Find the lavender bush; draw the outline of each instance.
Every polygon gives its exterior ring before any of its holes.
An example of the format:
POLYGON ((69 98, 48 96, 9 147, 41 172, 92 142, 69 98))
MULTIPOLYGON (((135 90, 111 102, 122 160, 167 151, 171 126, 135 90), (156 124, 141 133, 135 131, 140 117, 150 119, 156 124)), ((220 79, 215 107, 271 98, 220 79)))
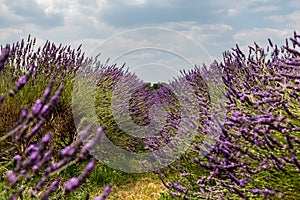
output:
MULTIPOLYGON (((299 149, 300 127, 299 104, 299 81, 300 75, 299 64, 300 54, 297 50, 300 36, 295 33, 291 39, 292 47, 288 43, 280 49, 269 40, 270 44, 266 52, 256 44, 251 49, 248 57, 237 47, 231 52, 224 52, 224 63, 213 63, 210 69, 218 69, 222 76, 223 82, 226 86, 226 114, 221 136, 216 140, 216 144, 206 156, 201 157, 203 149, 197 142, 193 144, 194 147, 189 154, 183 157, 187 162, 177 162, 167 170, 159 172, 162 180, 169 189, 172 195, 185 199, 219 199, 278 198, 294 199, 299 193, 299 170, 299 149), (179 174, 170 178, 166 178, 172 170, 179 174), (270 48, 273 49, 269 55, 270 48)), ((203 77, 205 73, 196 74, 203 77)), ((205 125, 203 131, 205 134, 205 125)))
MULTIPOLYGON (((56 45, 47 41, 42 49, 41 46, 34 52, 35 39, 31 39, 29 35, 27 43, 23 40, 9 47, 9 56, 6 61, 6 66, 2 73, 1 78, 3 83, 0 89, 1 94, 6 92, 12 88, 12 90, 9 94, 12 98, 8 98, 3 103, 1 111, 0 128, 0 133, 8 132, 15 124, 15 119, 19 117, 19 114, 25 104, 27 107, 24 111, 30 107, 36 106, 43 105, 48 99, 52 92, 54 94, 62 84, 65 90, 61 94, 59 100, 53 105, 53 109, 42 118, 44 122, 42 127, 44 133, 50 131, 56 134, 53 139, 59 144, 66 145, 70 144, 75 137, 75 128, 72 122, 72 117, 68 117, 71 113, 70 100, 71 102, 72 81, 66 81, 73 78, 77 69, 83 64, 84 58, 79 47, 76 51, 66 46, 64 47, 61 45, 57 47, 56 45), (31 78, 27 77, 20 78, 15 87, 13 85, 27 70, 31 78), (41 102, 41 97, 46 90, 48 93, 41 102), (61 125, 61 121, 65 121, 65 126, 61 125), (45 89, 51 84, 51 88, 45 89), (22 89, 17 93, 15 92, 19 89, 22 89), (64 132, 59 134, 57 132, 64 132)), ((25 149, 21 144, 16 143, 16 147, 20 154, 25 149)), ((26 141, 25 137, 20 137, 21 143, 26 145, 30 140, 26 141)), ((31 121, 31 126, 26 127, 32 129, 36 121, 31 121)), ((37 134, 40 140, 42 135, 37 134)), ((36 138, 30 138, 33 140, 36 138)), ((9 160, 11 158, 5 158, 9 160)))
MULTIPOLYGON (((47 129, 47 125, 51 125, 51 120, 59 118, 61 113, 67 112, 70 105, 71 91, 65 89, 72 89, 72 80, 77 69, 85 62, 89 62, 91 60, 85 59, 79 48, 75 51, 68 47, 56 46, 47 41, 43 49, 33 50, 35 40, 29 37, 26 45, 23 39, 20 43, 14 44, 1 49, 1 69, 0 106, 1 110, 0 137, 1 157, 4 164, 1 167, 1 181, 6 181, 0 185, 4 189, 1 193, 1 198, 14 199, 23 198, 27 199, 30 198, 49 199, 50 195, 55 195, 57 199, 71 193, 85 183, 95 167, 97 161, 89 155, 88 147, 82 144, 81 140, 75 138, 74 133, 68 132, 72 136, 67 145, 58 140, 54 140, 56 134, 64 134, 62 133, 52 132, 47 129), (62 171, 75 164, 78 166, 87 163, 83 169, 81 174, 68 180, 60 176, 62 171), (14 121, 16 117, 20 120, 14 121)), ((100 137, 91 138, 88 130, 92 127, 87 127, 81 135, 85 135, 87 139, 91 141, 86 144, 90 146, 100 137)), ((95 199, 105 199, 112 188, 110 184, 101 196, 95 199)), ((98 128, 98 135, 104 134, 102 129, 98 128)), ((90 196, 86 194, 86 200, 90 196)))

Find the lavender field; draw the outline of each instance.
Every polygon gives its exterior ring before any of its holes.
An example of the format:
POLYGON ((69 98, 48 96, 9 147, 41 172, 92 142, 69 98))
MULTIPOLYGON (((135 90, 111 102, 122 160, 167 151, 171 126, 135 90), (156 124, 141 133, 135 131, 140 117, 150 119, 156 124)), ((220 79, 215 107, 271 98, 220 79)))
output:
MULTIPOLYGON (((47 41, 43 47, 34 48, 36 39, 29 37, 17 43, 1 46, 0 67, 0 174, 0 199, 138 199, 138 197, 116 196, 117 188, 131 184, 147 178, 147 185, 152 182, 163 187, 163 191, 155 191, 158 195, 153 198, 150 190, 144 198, 165 200, 170 199, 300 199, 300 36, 296 32, 283 46, 278 46, 270 40, 268 48, 262 48, 255 44, 249 47, 249 53, 242 52, 238 46, 223 53, 223 63, 215 62, 186 71, 169 83, 164 83, 153 86, 143 82, 135 75, 127 71, 124 66, 110 65, 95 58, 86 57, 80 47, 73 49, 69 46, 58 45, 47 41), (90 149, 97 146, 104 134, 116 145, 130 152, 150 152, 164 147, 179 131, 188 132, 190 127, 195 127, 197 135, 189 144, 188 150, 181 153, 179 159, 162 169, 158 169, 148 173, 132 174, 109 168, 94 157, 90 149), (153 120, 160 124, 160 119, 149 116, 151 106, 158 103, 166 112, 166 118, 162 129, 150 137, 133 137, 120 128, 112 111, 112 95, 117 83, 125 76, 129 86, 123 88, 124 91, 130 90, 131 84, 138 86, 129 103, 130 116, 137 125, 142 126, 149 124, 153 120), (82 126, 79 133, 76 120, 84 120, 86 103, 83 98, 79 108, 72 106, 72 96, 76 93, 75 80, 79 73, 82 78, 96 71, 101 72, 101 77, 97 78, 94 102, 97 116, 93 121, 98 127, 88 125, 82 126), (187 94, 195 97, 198 101, 192 105, 197 111, 183 128, 180 124, 184 112, 181 108, 179 100, 170 88, 183 87, 186 82, 194 91, 187 94), (218 136, 213 138, 209 143, 206 138, 213 133, 218 131, 218 136), (220 75, 217 81, 206 82, 213 79, 216 74, 220 75), (74 119, 74 111, 83 118, 74 119), (210 94, 209 87, 213 87, 215 94, 210 94), (217 115, 219 109, 224 111, 222 115, 217 115)), ((190 98, 184 101, 188 106, 193 103, 190 98)), ((105 155, 114 155, 109 150, 105 155)))

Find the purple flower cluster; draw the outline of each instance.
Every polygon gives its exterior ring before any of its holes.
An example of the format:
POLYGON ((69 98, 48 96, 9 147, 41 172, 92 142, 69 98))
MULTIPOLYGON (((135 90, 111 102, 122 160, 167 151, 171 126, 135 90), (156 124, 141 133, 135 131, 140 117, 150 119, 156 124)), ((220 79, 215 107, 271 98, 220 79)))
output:
POLYGON ((92 160, 84 169, 83 173, 78 177, 71 178, 70 180, 66 182, 65 187, 65 191, 68 193, 72 192, 76 189, 82 184, 86 182, 86 180, 88 177, 92 172, 94 168, 96 163, 96 159, 92 159, 92 160))
POLYGON ((3 49, 1 45, 1 49, 0 62, 0 71, 4 72, 2 71, 4 71, 4 66, 6 65, 8 57, 9 57, 10 48, 9 45, 6 45, 5 49, 4 47, 3 49))
MULTIPOLYGON (((85 162, 91 159, 89 150, 99 139, 104 133, 100 127, 98 133, 94 138, 89 134, 90 126, 83 129, 80 135, 85 135, 89 140, 85 146, 79 138, 62 149, 56 149, 57 145, 53 139, 54 134, 51 132, 44 132, 42 128, 49 118, 49 115, 53 115, 53 110, 59 103, 64 94, 65 84, 74 77, 76 70, 85 62, 90 62, 90 59, 85 59, 79 47, 76 51, 69 47, 57 46, 47 41, 44 47, 34 51, 33 47, 35 43, 35 39, 31 40, 29 35, 27 45, 23 40, 19 43, 1 49, 0 64, 1 78, 8 83, 0 87, 8 87, 0 97, 0 110, 10 102, 10 99, 14 98, 27 87, 37 87, 44 83, 38 82, 38 76, 43 76, 47 86, 39 99, 32 99, 32 105, 20 105, 25 107, 20 110, 21 114, 19 120, 15 122, 8 132, 1 133, 0 138, 1 149, 5 145, 6 151, 1 155, 4 157, 13 157, 13 161, 7 163, 12 166, 5 173, 4 177, 7 183, 6 190, 1 193, 2 198, 15 199, 27 197, 33 197, 43 199, 48 199, 55 193, 56 197, 62 196, 72 192, 84 184, 96 166, 96 160, 92 159, 85 167, 79 176, 66 181, 59 177, 60 172, 79 162, 85 162), (59 155, 54 155, 57 150, 59 155)), ((105 199, 108 195, 112 186, 110 184, 104 191, 100 199, 105 199)))
MULTIPOLYGON (((300 101, 300 70, 299 66, 300 54, 296 49, 300 47, 299 36, 295 33, 290 47, 288 43, 280 49, 269 40, 271 48, 273 48, 268 59, 269 46, 267 52, 256 44, 250 48, 249 57, 245 56, 238 46, 231 52, 224 52, 224 63, 219 64, 215 61, 209 69, 205 69, 194 74, 188 74, 187 79, 199 89, 203 88, 201 81, 196 81, 196 77, 202 77, 208 81, 209 71, 217 70, 223 81, 216 84, 224 85, 226 98, 223 106, 226 111, 221 133, 210 150, 203 154, 204 148, 201 140, 194 143, 189 153, 176 163, 174 168, 169 167, 180 173, 178 177, 170 180, 162 169, 159 173, 166 187, 171 190, 171 194, 185 199, 194 198, 239 198, 246 199, 260 196, 267 198, 274 196, 281 197, 288 194, 290 189, 280 185, 272 175, 274 173, 283 177, 299 181, 300 163, 299 151, 300 147, 299 138, 300 111, 299 107, 300 101), (259 180, 267 174, 271 175, 264 180, 259 180), (169 184, 164 182, 169 179, 169 184)), ((204 92, 200 93, 205 94, 199 97, 199 103, 205 107, 202 113, 204 117, 201 134, 206 134, 210 132, 206 122, 212 119, 210 113, 210 103, 201 102, 202 98, 208 99, 204 92)))
MULTIPOLYGON (((6 172, 6 180, 11 183, 9 190, 10 189, 14 189, 21 184, 20 188, 17 193, 11 195, 9 198, 12 199, 23 195, 24 188, 30 187, 29 193, 31 197, 37 197, 38 193, 41 199, 48 199, 52 193, 56 191, 62 183, 60 177, 54 181, 52 177, 60 173, 60 171, 77 162, 86 160, 89 153, 87 150, 87 145, 83 146, 78 153, 76 153, 81 144, 81 140, 77 140, 73 145, 64 147, 60 153, 60 160, 54 163, 52 156, 54 147, 50 146, 51 134, 46 134, 39 143, 35 145, 33 144, 26 148, 25 153, 25 158, 22 158, 19 154, 14 157, 15 168, 6 172), (37 180, 36 177, 37 173, 42 175, 39 179, 38 183, 34 186, 29 185, 31 180, 37 180), (49 187, 47 186, 49 181, 52 181, 49 187), (75 153, 78 155, 74 158, 75 153)), ((64 193, 67 194, 72 192, 84 184, 96 165, 96 159, 92 159, 85 167, 82 173, 78 177, 74 177, 64 183, 64 193)), ((89 128, 87 128, 80 134, 84 135, 88 135, 89 128)), ((100 130, 99 135, 104 134, 100 130)), ((89 140, 95 143, 95 140, 89 140)))

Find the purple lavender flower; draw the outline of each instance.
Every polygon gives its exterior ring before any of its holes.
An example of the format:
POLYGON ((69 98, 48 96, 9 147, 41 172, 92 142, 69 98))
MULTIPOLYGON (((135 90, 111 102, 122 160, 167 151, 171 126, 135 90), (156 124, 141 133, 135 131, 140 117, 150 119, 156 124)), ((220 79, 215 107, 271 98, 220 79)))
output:
POLYGON ((47 144, 50 142, 51 138, 51 134, 47 133, 49 134, 47 134, 43 137, 41 141, 42 143, 47 144))
POLYGON ((59 179, 57 180, 56 180, 51 183, 51 187, 44 193, 40 196, 40 199, 43 200, 48 200, 51 194, 51 193, 55 192, 58 188, 60 183, 60 179, 59 179))
POLYGON ((6 180, 12 183, 15 181, 16 177, 15 173, 12 171, 10 170, 6 172, 6 180))
POLYGON ((72 192, 78 187, 79 187, 79 179, 75 177, 72 178, 66 182, 65 186, 65 190, 67 193, 72 192))
POLYGON ((112 188, 112 186, 110 183, 104 190, 102 194, 98 197, 94 198, 94 200, 105 200, 108 196, 112 188))
POLYGON ((22 157, 21 156, 17 154, 17 155, 14 156, 13 160, 17 163, 19 163, 22 159, 22 157))
POLYGON ((9 56, 10 50, 9 44, 8 46, 7 44, 5 48, 1 49, 0 62, 0 70, 1 72, 4 68, 7 60, 9 56))
POLYGON ((91 173, 93 170, 95 166, 96 162, 96 161, 94 158, 92 161, 88 163, 88 164, 84 169, 84 173, 91 173))

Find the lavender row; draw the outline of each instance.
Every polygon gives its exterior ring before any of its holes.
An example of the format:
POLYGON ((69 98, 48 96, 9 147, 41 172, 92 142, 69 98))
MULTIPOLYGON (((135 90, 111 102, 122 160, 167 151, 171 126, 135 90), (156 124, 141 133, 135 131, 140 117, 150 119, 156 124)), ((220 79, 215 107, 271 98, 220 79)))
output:
MULTIPOLYGON (((4 117, 10 114, 5 112, 14 98, 20 98, 20 93, 31 88, 36 88, 41 85, 48 85, 46 88, 39 88, 42 92, 38 99, 29 99, 33 102, 30 108, 26 105, 20 105, 19 109, 20 115, 19 120, 14 123, 12 127, 3 127, 10 130, 0 134, 0 145, 6 149, 1 157, 8 158, 13 155, 13 161, 6 164, 8 169, 3 176, 7 182, 7 186, 1 195, 5 196, 9 199, 15 199, 27 197, 47 199, 52 195, 60 196, 69 194, 73 192, 86 182, 96 165, 96 160, 91 157, 88 150, 103 133, 101 128, 98 129, 98 134, 93 138, 88 134, 91 127, 87 127, 80 135, 85 135, 88 141, 84 146, 79 138, 62 149, 56 150, 57 146, 56 141, 53 141, 54 134, 51 132, 46 133, 43 128, 50 116, 55 117, 55 108, 60 105, 61 99, 65 92, 64 88, 67 84, 68 79, 72 79, 77 69, 84 63, 92 62, 90 59, 85 59, 79 48, 75 51, 68 47, 56 46, 47 41, 43 48, 36 51, 32 50, 36 39, 31 40, 29 37, 26 45, 23 39, 20 43, 14 44, 1 49, 1 76, 5 82, 1 86, 3 93, 0 97, 0 111, 4 112, 4 117), (61 172, 70 166, 78 163, 88 162, 80 175, 69 180, 62 180, 59 176, 61 172), (43 83, 37 76, 44 76, 43 83), (58 155, 54 155, 58 150, 58 155), (21 106, 25 106, 22 110, 21 106)), ((112 187, 110 184, 104 191, 103 194, 95 199, 105 199, 108 195, 112 187)), ((89 195, 85 198, 88 199, 89 195)))
MULTIPOLYGON (((199 142, 194 143, 189 156, 185 157, 190 164, 179 164, 176 169, 181 175, 167 183, 166 175, 163 171, 159 172, 165 185, 170 189, 172 195, 188 199, 193 198, 239 198, 246 199, 260 196, 266 198, 275 197, 289 197, 296 195, 297 189, 290 193, 290 188, 277 182, 276 175, 298 182, 300 169, 299 160, 299 118, 299 105, 300 101, 299 85, 300 81, 299 57, 300 53, 296 49, 299 45, 299 36, 295 33, 290 47, 288 43, 280 49, 269 40, 270 44, 266 52, 256 44, 251 48, 248 58, 238 47, 224 53, 224 63, 213 63, 210 70, 218 69, 218 74, 222 75, 222 84, 226 85, 225 102, 226 113, 219 138, 215 138, 215 143, 207 154, 203 158, 204 147, 199 142), (268 55, 270 48, 274 49, 268 55)), ((208 74, 199 72, 196 76, 205 78, 208 74)), ((203 135, 211 128, 204 125, 203 135)), ((206 114, 206 119, 211 120, 211 116, 206 114)), ((200 86, 199 81, 196 87, 200 86)), ((186 79, 195 80, 191 78, 186 79)))

